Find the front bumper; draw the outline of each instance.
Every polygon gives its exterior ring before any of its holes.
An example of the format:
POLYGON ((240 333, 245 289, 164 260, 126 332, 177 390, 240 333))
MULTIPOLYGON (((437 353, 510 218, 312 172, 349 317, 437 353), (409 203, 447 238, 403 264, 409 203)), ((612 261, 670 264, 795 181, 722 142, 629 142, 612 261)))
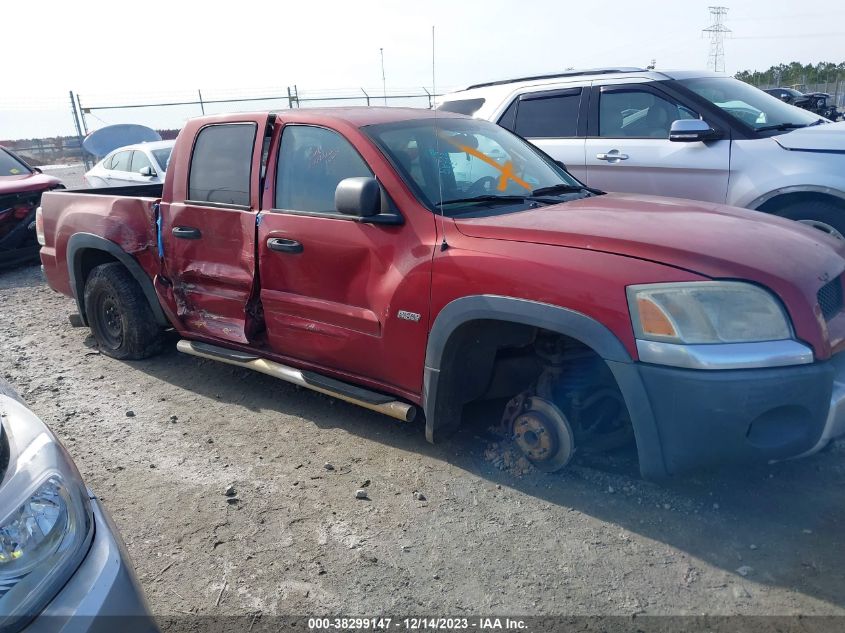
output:
POLYGON ((124 545, 111 519, 95 497, 91 501, 95 520, 94 537, 87 555, 72 577, 41 614, 24 628, 22 633, 112 633, 116 631, 131 633, 157 633, 158 629, 154 622, 124 545))
POLYGON ((610 363, 627 403, 634 425, 642 474, 648 478, 657 478, 694 469, 733 463, 771 462, 809 455, 820 450, 833 439, 845 434, 845 352, 827 361, 787 367, 728 370, 697 370, 636 363, 610 363))

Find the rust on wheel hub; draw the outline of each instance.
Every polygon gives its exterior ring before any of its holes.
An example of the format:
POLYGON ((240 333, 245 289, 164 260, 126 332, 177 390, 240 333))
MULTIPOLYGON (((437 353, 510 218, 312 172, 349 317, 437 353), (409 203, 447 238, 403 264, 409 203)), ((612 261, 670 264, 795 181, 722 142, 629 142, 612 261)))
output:
POLYGON ((525 399, 522 411, 513 419, 512 428, 513 441, 525 455, 538 469, 548 472, 558 471, 569 462, 574 450, 574 442, 571 428, 564 414, 552 403, 537 396, 525 399))

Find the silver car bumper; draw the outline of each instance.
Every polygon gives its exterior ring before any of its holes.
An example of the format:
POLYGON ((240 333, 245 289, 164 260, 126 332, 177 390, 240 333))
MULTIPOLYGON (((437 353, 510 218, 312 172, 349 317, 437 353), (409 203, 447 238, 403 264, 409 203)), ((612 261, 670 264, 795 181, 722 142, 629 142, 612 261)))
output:
POLYGON ((815 453, 821 450, 831 441, 845 434, 845 353, 840 353, 831 360, 836 369, 831 396, 831 401, 827 417, 822 434, 816 444, 809 450, 796 457, 804 457, 815 453))
POLYGON ((89 552, 73 576, 39 616, 23 629, 23 633, 112 633, 116 631, 131 633, 157 633, 158 629, 151 616, 147 604, 124 545, 111 519, 95 497, 91 501, 95 522, 95 533, 89 552))

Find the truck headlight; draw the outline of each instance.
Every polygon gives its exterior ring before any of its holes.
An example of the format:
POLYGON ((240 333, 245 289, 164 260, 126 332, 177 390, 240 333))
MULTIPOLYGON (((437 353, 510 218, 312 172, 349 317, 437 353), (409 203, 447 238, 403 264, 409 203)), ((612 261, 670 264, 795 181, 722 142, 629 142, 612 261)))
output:
POLYGON ((37 420, 24 406, 0 396, 0 422, 0 436, 4 425, 9 434, 0 440, 11 442, 11 458, 0 493, 0 631, 14 631, 41 612, 60 590, 78 567, 88 550, 93 533, 93 517, 87 491, 67 453, 39 421, 35 431, 28 417, 37 420))
POLYGON ((779 301, 770 292, 749 283, 728 281, 708 282, 664 283, 628 286, 627 291, 629 307, 636 338, 643 340, 685 344, 743 343, 792 339, 792 331, 789 319, 779 301))

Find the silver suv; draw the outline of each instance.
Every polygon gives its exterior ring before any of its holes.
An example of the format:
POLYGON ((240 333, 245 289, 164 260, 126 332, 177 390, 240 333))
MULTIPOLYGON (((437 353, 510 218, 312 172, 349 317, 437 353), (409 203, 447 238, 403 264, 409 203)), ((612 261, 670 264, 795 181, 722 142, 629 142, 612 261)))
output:
POLYGON ((747 84, 721 74, 697 71, 661 72, 630 68, 578 71, 484 83, 445 96, 437 108, 494 121, 531 141, 588 185, 602 190, 690 198, 765 211, 810 224, 842 239, 845 234, 845 122, 833 123, 805 110, 790 105, 747 84))

